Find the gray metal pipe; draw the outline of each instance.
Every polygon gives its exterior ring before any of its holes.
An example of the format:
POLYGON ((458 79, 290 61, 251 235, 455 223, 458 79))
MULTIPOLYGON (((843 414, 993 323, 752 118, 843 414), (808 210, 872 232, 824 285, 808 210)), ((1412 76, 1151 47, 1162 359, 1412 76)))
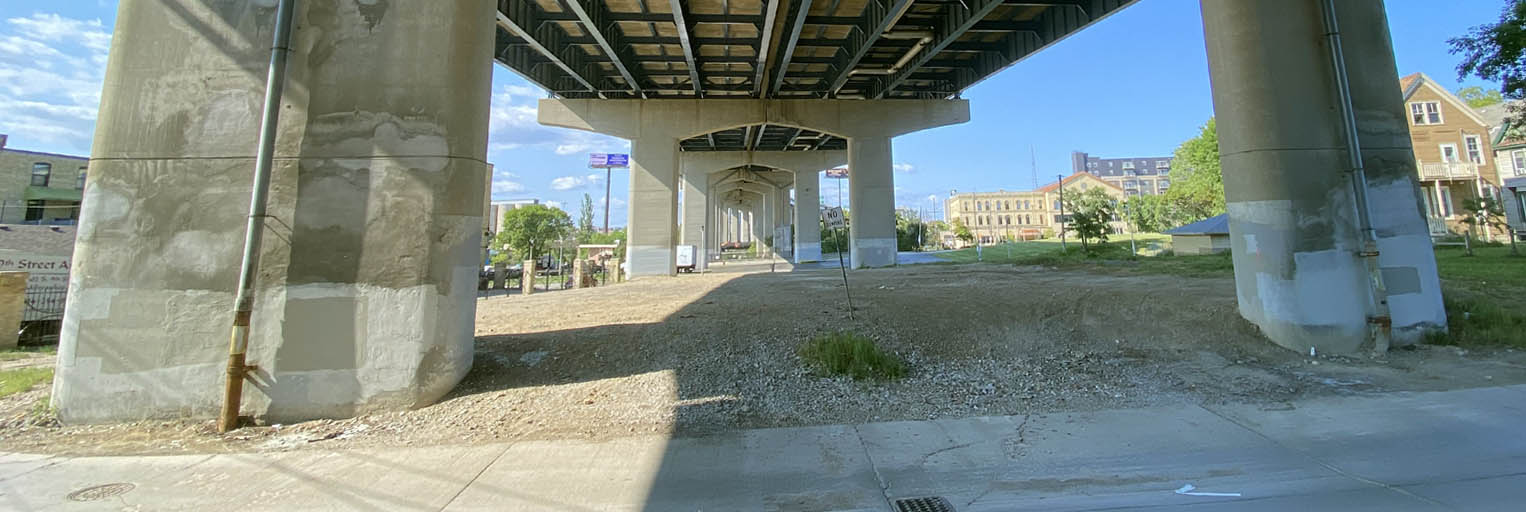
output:
POLYGON ((1359 252, 1367 268, 1374 307, 1374 315, 1368 320, 1375 351, 1386 352, 1389 348, 1391 337, 1391 320, 1387 299, 1386 287, 1382 278, 1376 234, 1372 222, 1367 180, 1360 150, 1360 144, 1355 114, 1335 7, 1334 0, 1321 0, 1322 16, 1339 98, 1339 104, 1343 122, 1350 168, 1350 176, 1360 230, 1363 238, 1363 247, 1359 252))
POLYGON ((274 157, 280 110, 286 78, 286 72, 296 0, 280 0, 277 9, 261 125, 239 281, 237 287, 223 407, 218 422, 219 432, 226 432, 237 427, 242 391, 242 382, 250 368, 246 363, 250 323, 254 302, 254 289, 266 209, 266 205, 274 157))

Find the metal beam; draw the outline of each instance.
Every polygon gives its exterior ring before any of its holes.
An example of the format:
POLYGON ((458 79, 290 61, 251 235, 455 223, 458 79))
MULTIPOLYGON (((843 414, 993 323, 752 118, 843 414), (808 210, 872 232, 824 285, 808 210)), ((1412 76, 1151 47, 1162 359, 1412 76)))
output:
MULTIPOLYGON (((585 75, 587 67, 579 58, 580 50, 570 49, 567 60, 561 57, 551 48, 563 49, 567 47, 559 40, 560 29, 542 30, 535 36, 500 10, 497 14, 497 25, 507 32, 525 41, 529 46, 550 62, 591 92, 597 92, 596 77, 585 75), (579 67, 585 68, 580 73, 579 67)), ((527 0, 508 0, 503 4, 517 14, 526 25, 533 24, 535 16, 539 8, 527 0)))
POLYGON ((788 71, 788 67, 796 49, 796 45, 800 38, 806 18, 813 0, 799 0, 792 3, 787 16, 787 31, 780 43, 780 53, 772 72, 772 82, 769 86, 768 91, 773 94, 778 92, 788 71))
POLYGON ((938 32, 939 36, 932 44, 916 55, 909 64, 892 75, 882 88, 872 92, 869 96, 876 99, 880 98, 903 83, 922 66, 933 59, 956 40, 964 35, 970 28, 983 23, 983 18, 1002 5, 1002 0, 966 0, 969 10, 951 9, 949 15, 943 19, 943 25, 938 32))
POLYGON ((779 0, 767 0, 764 9, 765 18, 760 36, 760 41, 757 61, 754 65, 753 94, 757 97, 763 97, 764 87, 765 72, 769 55, 769 51, 772 46, 773 30, 779 6, 779 0))
POLYGON ((836 77, 829 82, 826 93, 834 94, 843 87, 851 76, 850 73, 885 31, 891 28, 900 15, 911 6, 911 0, 871 0, 864 6, 864 12, 859 24, 855 26, 856 32, 851 32, 838 56, 840 61, 833 66, 836 77))
POLYGON ((688 72, 696 95, 704 97, 703 82, 699 73, 699 66, 696 59, 697 52, 691 43, 692 27, 685 19, 688 14, 686 3, 682 0, 670 0, 670 8, 672 12, 672 21, 675 26, 686 63, 688 68, 688 72))
POLYGON ((620 74, 624 77, 630 89, 637 94, 644 96, 638 76, 640 69, 626 64, 632 60, 629 55, 629 46, 623 42, 622 36, 605 2, 595 0, 592 8, 587 8, 580 3, 588 0, 564 0, 566 5, 577 17, 585 31, 592 36, 620 74), (605 31, 606 26, 609 30, 605 31))

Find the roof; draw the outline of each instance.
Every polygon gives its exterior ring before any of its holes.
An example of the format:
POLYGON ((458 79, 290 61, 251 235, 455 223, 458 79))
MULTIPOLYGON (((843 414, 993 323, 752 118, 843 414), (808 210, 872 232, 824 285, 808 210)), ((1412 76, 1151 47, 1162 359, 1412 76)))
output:
MULTIPOLYGON (((1079 179, 1090 178, 1101 184, 1115 189, 1122 192, 1122 188, 1099 178, 1087 172, 1078 172, 1066 177, 1062 181, 1067 184, 1079 179)), ((1054 182, 1041 187, 1036 191, 1043 192, 1052 192, 1057 190, 1060 182, 1054 182)))
POLYGON ((76 230, 76 226, 19 225, 15 224, 0 225, 0 251, 15 251, 33 254, 68 256, 72 256, 76 230))
POLYGON ((7 153, 13 153, 38 156, 76 160, 87 162, 91 159, 87 157, 33 151, 21 150, 8 147, 0 148, 0 152, 7 153))
POLYGON ((1229 235, 1229 226, 1227 213, 1212 217, 1165 231, 1164 234, 1175 235, 1229 235))
POLYGON ((1401 78, 1400 83, 1404 100, 1408 101, 1421 87, 1429 87, 1445 100, 1478 124, 1488 127, 1493 127, 1477 111, 1458 98, 1450 91, 1439 85, 1432 79, 1423 73, 1417 72, 1401 78))

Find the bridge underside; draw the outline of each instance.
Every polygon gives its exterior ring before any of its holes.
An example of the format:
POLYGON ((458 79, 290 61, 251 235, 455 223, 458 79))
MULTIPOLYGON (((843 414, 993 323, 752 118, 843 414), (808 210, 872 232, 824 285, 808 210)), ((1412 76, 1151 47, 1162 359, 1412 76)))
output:
MULTIPOLYGON (((971 114, 959 91, 1125 5, 1118 0, 913 0, 499 1, 423 0, 408 2, 299 2, 270 195, 250 330, 245 413, 280 422, 423 406, 445 395, 472 366, 474 296, 481 254, 492 60, 505 64, 554 93, 538 108, 541 123, 631 139, 630 268, 635 276, 673 274, 675 243, 710 247, 724 199, 741 199, 754 218, 747 235, 763 239, 787 214, 783 176, 760 168, 793 172, 795 258, 819 257, 817 170, 849 166, 851 265, 856 268, 895 264, 892 138, 914 131, 966 122, 971 114), (725 171, 749 169, 742 180, 725 171)), ((64 422, 213 416, 221 401, 232 306, 263 98, 274 2, 121 0, 79 228, 52 398, 64 422)), ((1301 351, 1352 352, 1365 345, 1372 326, 1389 325, 1400 344, 1447 324, 1422 210, 1382 0, 1338 0, 1361 147, 1387 296, 1369 289, 1348 172, 1350 166, 1319 0, 1203 0, 1203 10, 1241 312, 1277 343, 1301 351), (1392 315, 1378 318, 1376 306, 1386 300, 1392 315)))
POLYGON ((928 99, 951 98, 974 84, 1133 2, 1126 0, 499 0, 495 59, 561 98, 797 98, 928 99))

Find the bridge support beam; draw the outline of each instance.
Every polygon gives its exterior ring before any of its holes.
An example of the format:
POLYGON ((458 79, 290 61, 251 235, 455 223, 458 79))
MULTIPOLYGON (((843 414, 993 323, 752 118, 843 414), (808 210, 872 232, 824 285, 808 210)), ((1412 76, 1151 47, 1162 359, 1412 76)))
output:
POLYGON ((851 268, 885 267, 895 265, 897 244, 894 210, 894 195, 891 142, 889 137, 854 137, 849 140, 850 241, 849 239, 851 268))
POLYGON ((797 172, 795 176, 795 232, 794 263, 816 262, 821 260, 820 216, 819 172, 797 172))
POLYGON ((684 163, 682 170, 683 195, 682 202, 682 223, 681 244, 694 246, 695 271, 703 271, 708 265, 710 249, 709 238, 713 236, 710 232, 713 228, 709 220, 712 216, 709 198, 711 174, 684 163))
MULTIPOLYGON (((1202 5, 1228 211, 1240 312, 1275 342, 1292 350, 1347 353, 1365 346, 1374 304, 1360 250, 1363 246, 1352 189, 1342 118, 1318 0, 1204 0, 1202 5)), ((1387 286, 1394 344, 1415 343, 1429 330, 1444 328, 1446 322, 1433 253, 1426 225, 1386 17, 1381 0, 1341 0, 1336 2, 1374 223, 1377 232, 1381 273, 1387 286)))
MULTIPOLYGON (((493 39, 492 2, 394 2, 389 9, 368 11, 354 2, 300 2, 295 31, 256 285, 248 363, 257 365, 244 389, 243 414, 280 422, 425 406, 447 393, 471 368, 475 291, 480 251, 493 39)), ((106 79, 61 339, 53 399, 61 420, 71 423, 215 416, 221 403, 234 301, 274 16, 274 2, 177 2, 122 0, 106 79)))

